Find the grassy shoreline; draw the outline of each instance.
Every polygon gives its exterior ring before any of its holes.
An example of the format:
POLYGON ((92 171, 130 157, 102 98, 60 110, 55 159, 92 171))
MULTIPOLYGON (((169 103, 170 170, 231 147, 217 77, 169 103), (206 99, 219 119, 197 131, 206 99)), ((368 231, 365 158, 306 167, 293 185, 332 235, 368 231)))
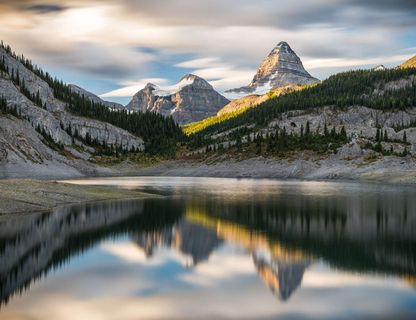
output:
POLYGON ((149 194, 132 190, 127 190, 103 186, 94 186, 76 185, 51 181, 29 180, 13 179, 15 180, 0 180, 0 215, 19 214, 34 212, 48 211, 59 205, 110 200, 142 199, 152 197, 160 197, 157 195, 149 194))

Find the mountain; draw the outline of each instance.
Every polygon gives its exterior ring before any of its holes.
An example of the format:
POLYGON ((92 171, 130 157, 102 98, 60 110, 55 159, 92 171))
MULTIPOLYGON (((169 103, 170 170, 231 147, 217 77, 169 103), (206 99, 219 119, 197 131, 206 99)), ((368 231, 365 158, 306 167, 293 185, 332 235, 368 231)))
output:
POLYGON ((166 118, 156 114, 130 114, 124 110, 113 110, 118 105, 102 101, 98 97, 79 87, 67 85, 39 68, 23 56, 13 52, 10 47, 0 43, 0 178, 25 177, 70 177, 87 175, 110 174, 112 169, 95 164, 97 160, 104 156, 119 158, 120 154, 136 153, 145 151, 154 154, 160 152, 173 152, 177 141, 183 134, 171 118, 166 118))
POLYGON ((262 94, 266 93, 271 89, 284 86, 289 84, 310 85, 319 82, 319 80, 311 76, 305 69, 300 59, 286 42, 282 41, 277 45, 263 61, 259 67, 251 83, 247 86, 226 91, 228 94, 233 94, 237 97, 249 94, 262 94))
POLYGON ((135 94, 130 102, 126 107, 130 110, 146 112, 144 111, 150 111, 159 113, 165 116, 172 116, 175 121, 180 124, 184 124, 200 120, 214 115, 225 105, 230 101, 215 91, 209 83, 196 75, 188 74, 183 77, 180 82, 173 86, 165 88, 160 87, 150 83, 141 90, 135 94))
POLYGON ((411 58, 399 66, 399 68, 416 68, 416 56, 415 56, 411 58))
POLYGON ((75 92, 81 95, 83 95, 91 101, 95 103, 101 104, 106 106, 111 109, 117 110, 121 110, 124 109, 124 106, 120 104, 113 102, 106 101, 102 99, 96 95, 76 85, 72 84, 68 85, 74 93, 75 92))

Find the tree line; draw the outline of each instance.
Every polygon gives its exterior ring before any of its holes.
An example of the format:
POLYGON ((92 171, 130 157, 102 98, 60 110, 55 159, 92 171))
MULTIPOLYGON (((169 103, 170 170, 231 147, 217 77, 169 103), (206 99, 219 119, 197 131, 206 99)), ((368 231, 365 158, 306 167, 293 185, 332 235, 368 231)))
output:
MULTIPOLYGON (((274 156, 283 155, 288 152, 295 151, 311 150, 320 153, 334 152, 340 147, 350 140, 343 125, 338 132, 334 126, 331 130, 325 123, 323 130, 319 127, 314 131, 311 130, 309 121, 304 125, 302 124, 298 132, 292 131, 288 132, 286 127, 281 128, 277 127, 271 132, 244 135, 243 131, 236 131, 234 134, 235 142, 231 149, 233 149, 238 153, 248 154, 253 153, 257 155, 274 156)), ((205 146, 205 153, 218 151, 220 152, 225 149, 223 143, 205 146)))

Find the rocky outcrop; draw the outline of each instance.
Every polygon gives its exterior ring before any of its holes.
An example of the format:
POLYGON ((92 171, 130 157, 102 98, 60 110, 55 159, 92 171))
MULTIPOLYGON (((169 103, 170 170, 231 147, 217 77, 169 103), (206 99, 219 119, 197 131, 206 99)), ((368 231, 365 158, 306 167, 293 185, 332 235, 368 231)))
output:
POLYGON ((161 88, 151 83, 147 84, 144 88, 134 95, 131 101, 126 107, 131 110, 144 112, 147 111, 156 112, 166 116, 172 116, 175 121, 180 124, 184 124, 201 120, 214 115, 225 105, 229 102, 227 99, 214 90, 212 86, 205 80, 195 75, 188 74, 182 78, 177 85, 166 88, 161 88))
POLYGON ((251 83, 247 86, 226 91, 231 96, 237 97, 249 94, 263 94, 274 88, 281 87, 289 84, 310 85, 319 82, 319 80, 311 76, 305 69, 300 59, 286 42, 282 41, 272 50, 259 67, 251 83))
POLYGON ((107 101, 106 101, 102 99, 96 95, 76 85, 72 84, 69 85, 72 91, 84 96, 93 102, 96 103, 104 105, 111 109, 119 110, 124 108, 124 106, 118 103, 107 101))

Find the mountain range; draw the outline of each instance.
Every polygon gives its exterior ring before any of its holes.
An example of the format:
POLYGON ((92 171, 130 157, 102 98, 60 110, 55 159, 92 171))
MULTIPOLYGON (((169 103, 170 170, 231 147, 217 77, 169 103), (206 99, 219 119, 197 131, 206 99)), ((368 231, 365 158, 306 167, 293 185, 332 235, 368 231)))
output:
MULTIPOLYGON (((23 56, 15 54, 8 45, 0 45, 0 177, 69 177, 91 175, 120 174, 139 171, 141 163, 131 159, 156 156, 161 158, 203 161, 208 157, 221 162, 228 159, 252 159, 260 156, 270 159, 304 151, 321 154, 323 161, 306 158, 300 167, 295 163, 289 163, 272 174, 303 176, 312 174, 323 177, 346 170, 345 175, 364 174, 376 169, 386 170, 394 165, 397 171, 403 172, 402 158, 407 159, 407 170, 412 169, 415 163, 411 161, 416 144, 416 115, 413 111, 416 101, 416 73, 413 67, 414 58, 393 69, 381 68, 351 71, 334 75, 321 82, 307 73, 300 60, 286 42, 280 42, 262 63, 247 90, 252 94, 230 101, 215 91, 207 81, 195 75, 185 75, 177 85, 165 88, 150 84, 136 94, 127 106, 106 101, 76 85, 67 85, 39 68, 23 56), (265 84, 272 89, 263 94, 256 94, 265 84), (369 156, 382 158, 380 162, 365 162, 369 156), (346 155, 356 163, 349 162, 339 167, 346 155), (336 160, 330 161, 329 153, 337 154, 336 160), (394 158, 394 163, 384 164, 394 158), (184 128, 177 124, 187 124, 184 128), (359 169, 353 169, 358 163, 359 169)), ((232 164, 248 175, 257 174, 259 164, 240 169, 240 164, 232 164)), ((195 170, 193 174, 213 174, 195 170)), ((227 164, 223 170, 231 170, 227 164)))
POLYGON ((144 112, 148 111, 160 113, 164 116, 171 116, 178 124, 184 124, 201 120, 214 115, 223 107, 230 102, 227 99, 214 90, 214 88, 205 80, 193 74, 186 74, 176 85, 165 88, 162 88, 153 84, 149 83, 141 90, 135 94, 130 102, 125 108, 134 111, 144 112))
MULTIPOLYGON (((215 115, 227 112, 223 110, 234 110, 236 105, 243 101, 232 103, 219 93, 205 80, 195 75, 187 74, 175 85, 165 88, 149 83, 145 87, 135 94, 130 102, 126 107, 128 110, 139 111, 143 112, 148 111, 157 112, 165 116, 172 116, 175 121, 180 124, 186 124, 199 121, 215 115)), ((264 60, 259 67, 252 81, 248 86, 226 91, 228 97, 234 99, 242 98, 248 95, 262 95, 273 89, 288 86, 309 85, 319 82, 319 80, 311 76, 304 68, 301 60, 286 42, 282 41, 276 46, 264 60)))

